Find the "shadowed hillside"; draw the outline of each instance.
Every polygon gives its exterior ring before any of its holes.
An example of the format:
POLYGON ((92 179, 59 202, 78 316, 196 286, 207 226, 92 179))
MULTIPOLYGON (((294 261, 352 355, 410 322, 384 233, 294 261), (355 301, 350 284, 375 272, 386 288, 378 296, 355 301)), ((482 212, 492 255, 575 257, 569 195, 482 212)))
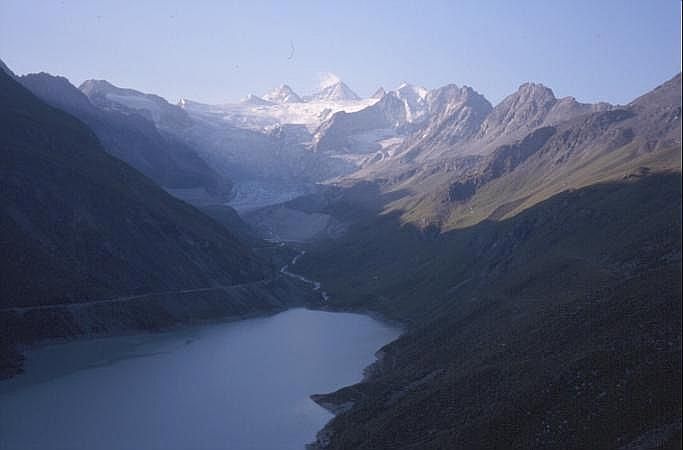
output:
POLYGON ((681 174, 651 176, 595 186, 560 194, 502 222, 483 222, 478 225, 441 234, 399 225, 394 215, 361 226, 334 246, 318 248, 300 261, 300 268, 320 280, 331 295, 330 308, 366 308, 412 324, 409 333, 383 349, 369 381, 315 399, 328 407, 354 402, 351 411, 338 415, 321 435, 322 443, 331 432, 331 448, 557 448, 618 448, 653 432, 674 443, 680 438, 681 329, 681 174), (322 262, 335 260, 333 268, 322 262))

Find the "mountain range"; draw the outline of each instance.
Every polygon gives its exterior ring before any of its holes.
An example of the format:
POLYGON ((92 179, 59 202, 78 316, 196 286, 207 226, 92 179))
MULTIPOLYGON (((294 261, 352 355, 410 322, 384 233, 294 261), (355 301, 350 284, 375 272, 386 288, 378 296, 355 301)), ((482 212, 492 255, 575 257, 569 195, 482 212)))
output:
POLYGON ((269 312, 296 305, 320 307, 320 294, 276 270, 298 253, 296 271, 324 285, 326 310, 374 312, 405 325, 404 335, 382 349, 360 383, 311 398, 335 414, 310 448, 342 449, 401 448, 678 448, 681 440, 681 73, 627 104, 581 103, 572 97, 558 98, 548 86, 527 82, 495 106, 472 87, 451 84, 431 90, 406 83, 363 100, 336 77, 314 95, 300 96, 286 85, 235 104, 209 105, 182 99, 176 106, 157 96, 93 79, 76 88, 63 78, 46 74, 14 75, 5 66, 0 72, 0 164, 2 249, 3 253, 0 358, 4 375, 16 371, 21 362, 18 346, 48 338, 154 329, 211 318, 269 312))

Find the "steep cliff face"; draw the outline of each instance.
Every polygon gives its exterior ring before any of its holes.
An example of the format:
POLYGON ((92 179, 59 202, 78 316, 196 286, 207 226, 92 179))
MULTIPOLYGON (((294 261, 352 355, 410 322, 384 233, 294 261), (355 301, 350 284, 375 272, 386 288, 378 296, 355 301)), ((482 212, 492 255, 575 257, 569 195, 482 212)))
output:
POLYGON ((147 94, 131 89, 121 88, 113 85, 105 80, 87 80, 79 86, 79 90, 85 94, 93 104, 103 109, 119 111, 125 113, 135 112, 144 116, 158 125, 163 129, 173 130, 186 128, 192 126, 192 120, 186 111, 176 105, 169 104, 165 99, 153 94, 147 94))
POLYGON ((387 130, 394 131, 399 129, 407 124, 407 114, 404 103, 393 93, 388 93, 373 105, 356 112, 348 113, 341 111, 336 113, 316 130, 314 137, 314 150, 319 151, 331 151, 344 152, 352 151, 352 140, 354 136, 376 130, 387 130))
POLYGON ((454 85, 447 86, 431 91, 427 97, 428 110, 430 111, 430 118, 422 129, 410 136, 396 153, 402 161, 421 162, 434 158, 446 151, 451 152, 476 136, 483 122, 492 113, 492 106, 483 96, 467 86, 460 88, 454 85))

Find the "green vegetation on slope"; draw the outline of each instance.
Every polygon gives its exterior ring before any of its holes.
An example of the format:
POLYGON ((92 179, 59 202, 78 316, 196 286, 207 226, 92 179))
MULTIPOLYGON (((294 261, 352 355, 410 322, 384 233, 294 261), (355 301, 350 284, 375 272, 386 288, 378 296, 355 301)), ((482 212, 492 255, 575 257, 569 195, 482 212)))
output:
POLYGON ((326 431, 333 433, 330 448, 617 448, 650 431, 665 427, 668 439, 676 439, 681 408, 681 281, 681 174, 665 174, 635 178, 562 193, 528 209, 512 218, 443 233, 400 225, 397 215, 358 225, 342 241, 315 249, 300 261, 300 269, 320 280, 331 295, 331 308, 368 308, 413 324, 406 335, 383 349, 383 357, 368 381, 318 400, 335 403, 355 402, 353 410, 336 417, 326 431))

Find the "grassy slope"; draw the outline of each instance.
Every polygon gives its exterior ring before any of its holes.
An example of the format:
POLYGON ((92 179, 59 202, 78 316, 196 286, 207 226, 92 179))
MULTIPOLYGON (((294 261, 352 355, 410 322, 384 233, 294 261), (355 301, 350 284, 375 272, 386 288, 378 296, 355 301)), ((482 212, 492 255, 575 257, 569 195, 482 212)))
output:
POLYGON ((403 172, 379 171, 374 176, 385 192, 403 193, 385 207, 386 211, 400 212, 402 221, 422 227, 434 224, 444 229, 464 228, 485 220, 509 217, 543 200, 568 189, 576 189, 596 183, 621 179, 635 173, 655 172, 680 166, 681 124, 681 73, 625 106, 614 110, 578 116, 554 126, 538 129, 522 139, 494 149, 490 154, 471 157, 448 156, 413 167, 406 167, 403 172))
POLYGON ((343 241, 315 250, 300 261, 300 269, 322 281, 335 307, 369 308, 412 323, 411 333, 386 348, 382 372, 370 382, 343 390, 329 399, 357 401, 355 409, 334 419, 330 429, 337 433, 331 448, 479 448, 514 447, 616 448, 657 427, 680 420, 681 342, 680 336, 681 288, 680 284, 681 174, 659 174, 596 185, 555 196, 509 219, 453 230, 445 234, 401 225, 397 214, 359 224, 343 241))

